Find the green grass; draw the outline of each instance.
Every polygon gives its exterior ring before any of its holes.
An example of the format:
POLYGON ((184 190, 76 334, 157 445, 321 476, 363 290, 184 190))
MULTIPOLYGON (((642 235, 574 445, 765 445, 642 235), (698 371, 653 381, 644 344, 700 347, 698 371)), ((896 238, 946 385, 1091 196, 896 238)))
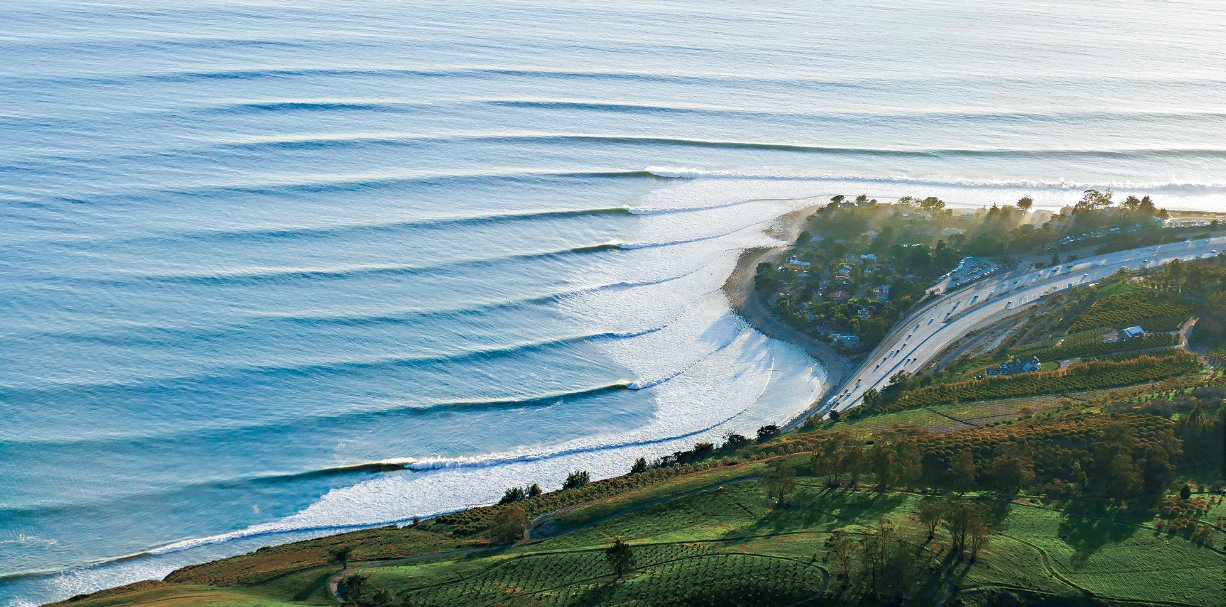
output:
MULTIPOLYGON (((444 555, 417 561, 363 562, 348 577, 361 576, 356 595, 367 598, 384 589, 416 606, 573 605, 787 604, 834 588, 827 581, 824 542, 836 529, 859 533, 887 518, 925 544, 912 518, 920 496, 899 492, 829 490, 803 469, 807 453, 786 457, 800 471, 790 507, 771 508, 756 477, 760 464, 715 469, 574 508, 558 516, 557 534, 515 548, 444 555), (630 576, 615 582, 602 552, 616 536, 632 544, 637 567, 630 576)), ((1185 539, 1158 534, 1150 521, 1094 509, 1092 501, 1064 511, 1030 503, 1004 502, 987 493, 963 497, 979 501, 993 513, 994 535, 976 564, 958 564, 950 574, 963 593, 1003 587, 1071 598, 1088 594, 1107 600, 1175 603, 1208 607, 1220 604, 1220 573, 1226 561, 1221 550, 1197 546, 1185 539)), ((324 584, 336 568, 308 567, 298 572, 230 587, 161 583, 114 591, 75 604, 97 607, 112 605, 229 605, 262 607, 321 602, 316 595, 301 593, 313 584, 324 584)), ((941 553, 949 540, 940 532, 930 547, 941 553)), ((1224 535, 1219 530, 1214 543, 1220 547, 1224 535)), ((1216 506, 1208 518, 1224 510, 1216 506)))
MULTIPOLYGON (((602 505, 597 524, 504 552, 426 564, 365 570, 373 587, 386 587, 417 605, 539 604, 548 605, 582 605, 598 598, 612 604, 669 604, 686 599, 686 592, 716 589, 712 596, 746 597, 765 590, 754 581, 768 578, 787 597, 816 592, 825 537, 836 529, 861 530, 885 518, 907 526, 919 497, 909 494, 827 490, 811 477, 802 476, 790 508, 770 509, 757 482, 731 484, 640 508, 610 518, 602 505), (617 536, 633 544, 638 568, 634 577, 613 584, 601 550, 617 536)), ((1090 511, 1076 516, 1042 506, 1003 503, 987 498, 980 498, 998 513, 995 536, 979 562, 956 575, 964 588, 1024 588, 1043 593, 1074 597, 1086 593, 1109 600, 1164 601, 1209 606, 1217 604, 1216 574, 1226 564, 1221 553, 1177 537, 1158 536, 1147 522, 1090 511), (1168 580, 1180 586, 1176 591, 1167 586, 1168 580)))

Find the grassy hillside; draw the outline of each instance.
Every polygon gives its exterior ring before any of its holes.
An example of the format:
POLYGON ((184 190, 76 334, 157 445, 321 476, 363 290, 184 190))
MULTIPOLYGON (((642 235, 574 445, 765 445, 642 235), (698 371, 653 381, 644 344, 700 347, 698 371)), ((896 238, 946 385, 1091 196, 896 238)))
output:
MULTIPOLYGON (((684 481, 724 478, 723 482, 696 492, 679 491, 679 497, 661 500, 656 496, 684 480, 676 479, 656 491, 640 490, 570 511, 555 520, 551 535, 513 548, 436 556, 410 561, 357 561, 344 575, 351 596, 363 604, 458 605, 714 605, 787 604, 821 596, 833 598, 848 593, 827 560, 825 544, 836 529, 855 534, 870 532, 885 518, 903 527, 912 524, 923 496, 912 493, 827 488, 820 480, 802 475, 787 507, 771 507, 757 478, 764 464, 738 464, 733 475, 706 471, 684 481), (615 536, 631 544, 636 568, 622 580, 615 582, 603 553, 615 536)), ((958 563, 939 573, 936 584, 919 585, 921 603, 932 604, 954 586, 967 597, 1002 589, 1021 589, 1045 595, 1208 606, 1220 604, 1220 573, 1226 562, 1221 551, 1158 532, 1151 522, 1096 510, 1089 501, 1060 510, 1025 497, 1004 501, 989 493, 950 498, 984 503, 997 519, 992 538, 974 564, 958 563)), ((295 586, 276 576, 223 589, 192 584, 146 585, 126 593, 75 602, 79 605, 126 605, 139 604, 293 605, 295 586)), ((939 555, 949 547, 943 533, 928 541, 923 531, 913 531, 911 541, 939 555)), ((290 578, 305 581, 336 573, 336 567, 309 568, 290 578)), ((323 604, 325 596, 298 597, 308 603, 323 604)), ((245 558, 221 562, 242 570, 245 558)), ((1226 514, 1218 504, 1208 516, 1226 514)), ((787 458, 802 467, 803 455, 787 458)))

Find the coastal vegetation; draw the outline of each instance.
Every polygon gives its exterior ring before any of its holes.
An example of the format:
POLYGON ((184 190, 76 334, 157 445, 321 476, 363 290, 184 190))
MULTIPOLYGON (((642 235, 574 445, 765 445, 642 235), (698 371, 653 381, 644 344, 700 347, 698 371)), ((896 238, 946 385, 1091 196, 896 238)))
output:
MULTIPOLYGON (((1100 253, 1174 241, 1193 236, 1196 230, 1212 232, 1219 227, 1215 221, 1204 228, 1166 227, 1163 220, 1170 215, 1147 198, 1128 197, 1116 204, 1111 192, 1090 190, 1080 202, 1057 213, 1030 211, 1033 201, 1027 197, 1011 204, 955 214, 941 199, 905 197, 893 204, 881 204, 867 196, 836 196, 807 219, 797 241, 777 263, 759 263, 755 279, 756 294, 777 315, 804 333, 835 342, 841 349, 853 354, 870 351, 896 323, 924 299, 934 284, 943 283, 956 287, 960 281, 1022 263, 1041 267, 1100 253)), ((1187 315, 1167 298, 1146 299, 1146 293, 1120 294, 1121 302, 1106 301, 1081 321, 1086 329, 1114 325, 1109 310, 1136 308, 1160 330, 1167 330, 1173 319, 1187 315)))

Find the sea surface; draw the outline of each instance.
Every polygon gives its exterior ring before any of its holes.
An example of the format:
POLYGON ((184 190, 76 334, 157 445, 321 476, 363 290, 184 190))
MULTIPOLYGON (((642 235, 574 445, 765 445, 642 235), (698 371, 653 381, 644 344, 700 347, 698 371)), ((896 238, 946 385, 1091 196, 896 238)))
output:
POLYGON ((791 418, 819 395, 826 374, 799 348, 763 337, 731 312, 721 288, 742 249, 776 242, 762 232, 782 214, 836 194, 935 195, 966 206, 1010 202, 1027 193, 1047 208, 1075 201, 1088 186, 1153 197, 1170 208, 1226 210, 1226 17, 1219 0, 778 2, 204 1, 0 2, 0 604, 25 605, 164 574, 181 565, 356 526, 394 522, 494 501, 510 485, 558 487, 569 470, 587 469, 596 477, 622 474, 637 456, 653 457, 791 418), (378 472, 367 463, 407 463, 404 471, 378 472))

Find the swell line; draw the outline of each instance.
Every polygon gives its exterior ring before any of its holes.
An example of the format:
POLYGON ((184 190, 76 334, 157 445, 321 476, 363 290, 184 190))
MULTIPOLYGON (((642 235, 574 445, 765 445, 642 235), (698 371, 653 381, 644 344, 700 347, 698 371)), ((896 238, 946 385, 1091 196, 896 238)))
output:
MULTIPOLYGON (((255 375, 266 377, 273 375, 315 377, 381 369, 410 368, 500 359, 571 346, 591 341, 630 339, 658 331, 663 327, 653 327, 644 330, 628 332, 606 332, 578 335, 471 350, 459 353, 434 356, 393 356, 375 357, 364 360, 334 360, 275 365, 252 365, 217 369, 207 374, 174 376, 134 382, 55 382, 44 388, 0 388, 0 394, 40 393, 50 391, 103 389, 108 390, 151 390, 182 385, 197 385, 208 382, 241 382, 245 378, 255 375)), ((463 407, 462 403, 447 405, 426 405, 421 407, 424 412, 436 408, 463 407)), ((478 406, 500 401, 481 401, 472 404, 478 406)))
POLYGON ((604 208, 547 210, 512 213, 495 213, 372 223, 335 224, 319 226, 290 226, 266 228, 242 228, 222 230, 208 230, 183 232, 161 236, 140 237, 132 240, 156 239, 221 240, 254 240, 330 236, 354 232, 393 232, 408 228, 444 228, 473 225, 477 225, 607 216, 627 216, 634 213, 630 207, 606 207, 604 208))
POLYGON ((45 206, 49 203, 91 204, 111 199, 127 202, 143 197, 163 202, 162 196, 179 196, 193 198, 209 198, 232 194, 281 195, 379 190, 408 186, 457 184, 468 182, 484 183, 492 180, 526 183, 559 179, 667 179, 644 169, 628 170, 563 170, 527 169, 521 170, 459 172, 413 171, 305 177, 295 176, 279 179, 274 176, 256 182, 215 183, 184 187, 138 187, 86 196, 53 195, 21 198, 18 203, 33 206, 45 206))
POLYGON ((746 141, 639 135, 565 133, 460 133, 437 135, 423 135, 388 132, 370 133, 344 133, 321 135, 282 136, 218 142, 218 146, 258 150, 283 148, 381 146, 407 146, 442 142, 546 144, 586 143, 648 145, 747 150, 787 151, 811 154, 914 158, 972 157, 1008 158, 1143 158, 1226 157, 1226 148, 1130 148, 1108 149, 1076 148, 910 148, 826 146, 803 143, 746 141))
POLYGON ((71 277, 72 281, 80 284, 125 285, 136 283, 231 285, 280 283, 303 280, 321 281, 371 277, 412 276, 462 268, 476 268, 510 262, 557 259, 573 255, 581 255, 655 246, 665 246, 652 243, 641 245, 626 245, 619 243, 601 243, 592 245, 582 245, 555 250, 519 253, 509 255, 459 260, 434 264, 415 265, 397 264, 378 264, 342 267, 329 269, 265 268, 219 273, 120 273, 117 278, 97 277, 71 277))

